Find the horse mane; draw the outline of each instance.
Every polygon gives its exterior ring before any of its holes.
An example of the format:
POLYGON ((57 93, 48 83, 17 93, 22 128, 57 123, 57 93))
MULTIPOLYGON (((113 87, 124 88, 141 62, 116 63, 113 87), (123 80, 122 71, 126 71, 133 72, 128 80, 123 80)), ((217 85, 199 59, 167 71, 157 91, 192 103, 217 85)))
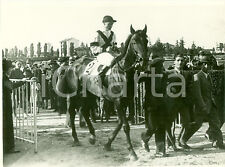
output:
POLYGON ((131 38, 133 34, 130 34, 126 40, 125 43, 124 49, 122 53, 122 55, 125 55, 127 51, 131 38))

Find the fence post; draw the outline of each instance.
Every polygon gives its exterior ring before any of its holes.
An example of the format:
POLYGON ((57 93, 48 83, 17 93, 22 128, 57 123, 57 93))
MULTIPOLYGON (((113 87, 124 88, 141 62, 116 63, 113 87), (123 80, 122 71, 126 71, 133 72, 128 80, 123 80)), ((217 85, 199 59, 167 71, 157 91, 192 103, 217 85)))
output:
POLYGON ((37 119, 36 112, 37 114, 37 109, 36 105, 37 101, 36 86, 36 82, 33 82, 32 86, 33 84, 33 102, 34 116, 34 141, 35 147, 34 152, 37 153, 37 119))

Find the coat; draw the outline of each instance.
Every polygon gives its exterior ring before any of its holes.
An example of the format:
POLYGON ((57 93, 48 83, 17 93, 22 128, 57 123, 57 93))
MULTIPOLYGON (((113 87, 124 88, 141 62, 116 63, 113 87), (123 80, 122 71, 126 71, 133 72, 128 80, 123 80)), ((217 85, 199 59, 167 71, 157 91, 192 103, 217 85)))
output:
POLYGON ((206 113, 204 114, 209 114, 211 109, 214 105, 215 108, 216 104, 212 94, 212 84, 211 77, 208 75, 207 79, 206 77, 202 70, 196 74, 194 75, 193 90, 193 95, 195 99, 195 101, 196 111, 206 113))
POLYGON ((12 113, 13 113, 12 109, 12 105, 11 94, 13 89, 18 87, 22 85, 23 83, 24 82, 20 82, 14 83, 9 80, 8 75, 7 77, 4 73, 3 75, 3 144, 4 152, 8 151, 14 147, 14 137, 13 124, 13 120, 12 113))

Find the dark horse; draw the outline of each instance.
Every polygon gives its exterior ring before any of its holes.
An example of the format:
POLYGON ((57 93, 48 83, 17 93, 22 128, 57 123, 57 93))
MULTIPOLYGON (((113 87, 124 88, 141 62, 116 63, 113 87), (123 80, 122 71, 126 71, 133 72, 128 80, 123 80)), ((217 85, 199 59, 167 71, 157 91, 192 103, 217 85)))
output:
MULTIPOLYGON (((131 143, 130 134, 130 127, 128 121, 126 117, 126 109, 129 104, 129 97, 127 97, 127 85, 130 83, 127 83, 127 75, 131 69, 133 69, 137 64, 144 67, 147 54, 147 25, 143 30, 139 30, 135 31, 131 25, 130 29, 131 33, 128 37, 125 43, 125 48, 123 53, 117 57, 113 59, 114 65, 111 69, 109 69, 108 73, 104 79, 105 80, 101 82, 97 74, 93 75, 88 74, 88 68, 94 65, 97 62, 84 57, 77 60, 71 68, 65 73, 65 77, 64 82, 58 82, 59 88, 65 86, 68 90, 72 90, 76 95, 70 98, 72 99, 69 109, 72 132, 72 135, 74 139, 74 145, 80 145, 77 135, 74 121, 76 112, 73 111, 77 106, 81 106, 81 112, 87 124, 89 131, 91 135, 89 141, 91 144, 95 144, 96 139, 95 130, 89 118, 89 113, 90 111, 96 103, 96 98, 103 97, 115 104, 118 114, 118 124, 112 134, 108 139, 108 142, 103 146, 107 150, 111 150, 111 145, 123 125, 123 127, 126 137, 128 144, 128 149, 132 158, 136 160, 137 156, 135 152, 131 143), (102 82, 106 83, 102 86, 102 82)), ((98 56, 103 56, 103 59, 108 59, 111 55, 108 53, 103 53, 98 56)), ((97 69, 99 73, 100 65, 97 69)))
MULTIPOLYGON (((185 86, 185 90, 187 94, 185 98, 181 97, 173 97, 168 95, 168 88, 169 83, 180 82, 174 74, 173 71, 165 71, 163 67, 163 58, 157 58, 150 63, 150 70, 149 72, 151 75, 156 74, 158 75, 161 74, 161 76, 155 76, 155 81, 153 80, 153 76, 146 77, 141 81, 144 81, 146 89, 145 100, 145 106, 144 104, 145 114, 146 126, 147 130, 141 134, 141 136, 145 150, 149 152, 148 142, 154 133, 155 134, 156 152, 156 156, 165 156, 166 152, 165 145, 166 133, 167 131, 167 136, 175 152, 178 150, 175 144, 175 140, 172 134, 171 130, 172 124, 176 117, 179 111, 183 119, 181 124, 185 127, 189 126, 190 120, 188 117, 189 115, 189 108, 191 104, 190 100, 190 83, 186 82, 185 86), (159 96, 160 93, 163 96, 159 96)), ((182 73, 182 74, 186 81, 191 80, 191 76, 185 74, 187 73, 182 73)), ((172 87, 177 89, 176 91, 171 93, 176 94, 180 87, 172 87)))

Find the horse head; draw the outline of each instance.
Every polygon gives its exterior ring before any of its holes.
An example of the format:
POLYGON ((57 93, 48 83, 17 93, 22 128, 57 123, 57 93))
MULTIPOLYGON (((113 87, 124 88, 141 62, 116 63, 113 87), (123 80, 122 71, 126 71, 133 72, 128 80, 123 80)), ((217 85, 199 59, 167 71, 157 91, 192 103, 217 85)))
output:
POLYGON ((131 24, 130 29, 131 34, 128 37, 125 43, 124 55, 125 59, 125 65, 124 63, 125 69, 130 68, 138 64, 139 64, 142 66, 144 65, 146 60, 147 60, 147 44, 148 42, 146 32, 147 32, 147 28, 146 24, 145 27, 143 30, 139 30, 135 31, 131 24))

